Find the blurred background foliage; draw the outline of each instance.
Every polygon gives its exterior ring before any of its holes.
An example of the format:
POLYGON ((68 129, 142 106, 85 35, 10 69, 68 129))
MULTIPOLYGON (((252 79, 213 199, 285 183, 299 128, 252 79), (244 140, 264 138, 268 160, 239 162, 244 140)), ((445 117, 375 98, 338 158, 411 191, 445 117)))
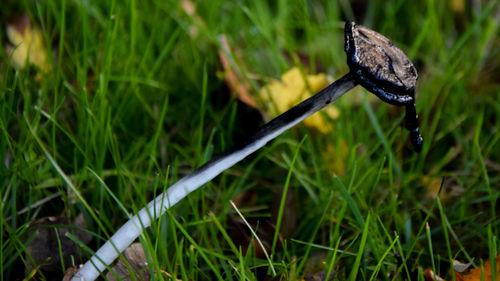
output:
MULTIPOLYGON (((435 259, 442 276, 447 274, 450 259, 487 258, 498 251, 499 215, 500 148, 499 143, 500 85, 499 1, 462 0, 390 1, 242 1, 173 1, 93 1, 87 0, 31 1, 3 1, 0 11, 0 153, 3 164, 0 169, 2 251, 0 272, 5 280, 19 278, 29 261, 30 223, 47 216, 62 216, 71 222, 80 212, 88 219, 88 230, 96 236, 89 246, 93 250, 126 219, 115 198, 134 213, 156 194, 218 153, 241 141, 269 118, 270 101, 258 94, 262 88, 297 66, 303 75, 324 74, 332 81, 348 72, 344 51, 343 22, 350 19, 390 37, 410 58, 418 69, 417 109, 425 142, 422 154, 412 153, 403 123, 403 112, 397 107, 386 105, 359 88, 337 102, 337 116, 322 115, 334 128, 327 132, 300 125, 216 179, 174 208, 171 216, 147 234, 145 245, 157 245, 146 250, 155 262, 151 265, 194 279, 210 279, 214 276, 201 256, 194 252, 178 227, 171 222, 175 216, 200 245, 238 262, 238 254, 225 252, 229 246, 207 215, 213 212, 238 246, 250 249, 249 259, 239 265, 256 279, 267 276, 263 259, 228 202, 233 198, 251 219, 251 225, 262 230, 261 238, 271 246, 277 217, 284 216, 275 262, 286 280, 321 271, 314 267, 335 269, 339 281, 352 275, 355 256, 333 256, 334 251, 322 252, 309 243, 335 247, 337 240, 342 250, 357 252, 367 216, 372 218, 360 278, 388 278, 406 270, 391 253, 378 274, 374 269, 386 249, 403 253, 411 262, 406 273, 431 266, 435 259), (20 50, 28 35, 41 38, 41 45, 28 49, 25 61, 13 61, 15 50, 20 50), (244 85, 245 92, 261 106, 251 106, 241 101, 241 93, 233 89, 235 81, 244 85), (285 180, 291 170, 290 191, 284 193, 285 180), (273 210, 273 205, 285 208, 285 215, 273 210), (46 58, 39 63, 32 59, 37 53, 46 58), (429 236, 422 230, 427 222, 431 228, 429 236), (82 194, 87 206, 77 195, 71 184, 82 194), (318 262, 313 260, 311 252, 321 254, 318 262), (396 236, 399 240, 395 249, 390 246, 396 236), (222 38, 226 38, 229 50, 225 50, 222 38), (232 68, 223 67, 224 57, 232 68), (99 213, 99 222, 92 215, 92 211, 99 213), (339 182, 348 188, 343 194, 339 182), (227 78, 232 71, 237 80, 227 78), (185 253, 173 259, 172 253, 185 253)), ((209 257, 229 279, 239 278, 223 258, 209 257)))

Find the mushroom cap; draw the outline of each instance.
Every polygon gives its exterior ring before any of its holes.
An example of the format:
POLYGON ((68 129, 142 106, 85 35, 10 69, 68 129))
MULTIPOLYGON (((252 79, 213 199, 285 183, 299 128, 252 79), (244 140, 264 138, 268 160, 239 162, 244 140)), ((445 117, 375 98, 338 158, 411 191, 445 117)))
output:
POLYGON ((414 102, 415 89, 418 76, 415 68, 412 63, 408 58, 397 46, 384 36, 364 26, 358 25, 353 22, 346 22, 345 29, 345 49, 347 56, 347 62, 358 83, 377 96, 386 102, 397 105, 406 105, 414 102))

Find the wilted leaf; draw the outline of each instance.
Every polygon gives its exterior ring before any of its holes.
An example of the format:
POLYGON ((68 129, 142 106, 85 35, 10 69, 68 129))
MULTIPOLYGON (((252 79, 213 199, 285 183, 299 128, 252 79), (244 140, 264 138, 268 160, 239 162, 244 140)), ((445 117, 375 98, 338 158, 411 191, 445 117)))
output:
POLYGON ((146 258, 143 248, 141 243, 132 243, 123 253, 123 254, 133 272, 130 272, 126 264, 120 258, 112 268, 112 270, 115 274, 109 272, 106 274, 106 278, 113 281, 118 280, 129 281, 136 280, 140 281, 147 280, 151 279, 149 272, 147 269, 148 264, 146 258), (116 279, 118 275, 119 279, 116 279), (134 278, 130 277, 134 275, 134 278))
POLYGON ((433 270, 429 269, 426 269, 424 272, 424 276, 426 281, 445 281, 444 279, 434 273, 433 270))
POLYGON ((241 72, 237 65, 232 65, 229 59, 226 55, 232 53, 227 39, 225 35, 221 35, 218 37, 221 48, 218 52, 221 63, 224 70, 223 76, 226 83, 230 89, 232 93, 234 93, 239 100, 251 107, 256 108, 256 103, 253 97, 248 93, 251 89, 249 82, 242 77, 241 72))
POLYGON ((466 3, 465 5, 465 0, 449 0, 449 4, 452 9, 455 13, 463 13, 465 9, 466 3))
MULTIPOLYGON (((322 73, 314 75, 303 75, 298 67, 294 67, 282 75, 281 80, 274 79, 262 88, 259 93, 260 98, 266 103, 270 104, 266 111, 272 116, 276 116, 284 112, 301 101, 305 100, 324 88, 329 84, 326 75, 322 73)), ((326 133, 332 130, 332 126, 328 119, 337 119, 339 115, 339 111, 334 105, 330 105, 324 110, 314 114, 303 122, 307 125, 318 129, 321 133, 326 133), (328 117, 323 116, 322 113, 328 117)))
POLYGON ((345 169, 345 160, 349 154, 349 150, 347 144, 342 138, 337 146, 331 143, 328 143, 326 148, 323 153, 323 156, 329 165, 328 166, 333 172, 335 174, 339 175, 344 173, 345 169))
MULTIPOLYGON (((68 266, 74 261, 79 262, 80 251, 80 247, 67 237, 65 233, 71 233, 80 239, 83 243, 88 243, 92 237, 87 232, 65 225, 71 225, 65 217, 45 217, 33 223, 29 226, 30 232, 34 236, 26 250, 30 258, 26 258, 27 263, 25 269, 25 275, 32 271, 39 266, 40 270, 49 275, 54 274, 58 277, 61 269, 61 255, 63 258, 64 264, 68 266)), ((74 226, 83 227, 87 227, 82 215, 79 215, 73 223, 74 226)))
POLYGON ((303 280, 306 281, 329 281, 334 280, 335 274, 336 276, 336 271, 334 270, 329 274, 324 270, 327 259, 327 251, 323 250, 317 250, 313 252, 308 258, 303 270, 306 273, 303 280))
POLYGON ((426 193, 425 191, 425 196, 430 199, 435 199, 439 195, 440 200, 445 204, 449 202, 454 198, 460 197, 465 191, 462 187, 457 184, 453 184, 453 179, 452 181, 448 180, 444 182, 442 177, 423 176, 421 179, 421 184, 425 187, 426 193))
POLYGON ((7 46, 7 52, 14 66, 19 69, 24 68, 28 64, 32 64, 36 66, 44 73, 50 72, 51 67, 48 60, 46 48, 43 42, 43 39, 41 31, 39 27, 31 23, 28 15, 24 14, 23 16, 17 17, 12 20, 7 24, 6 33, 11 45, 7 46))
POLYGON ((457 272, 462 273, 468 270, 472 263, 473 262, 466 263, 466 264, 461 262, 457 260, 454 260, 453 263, 454 271, 457 272))
MULTIPOLYGON (((453 266, 454 266, 455 281, 492 281, 492 268, 490 262, 486 261, 483 267, 479 267, 469 270, 467 270, 470 264, 464 264, 454 260, 453 266)), ((444 281, 444 279, 438 276, 430 269, 425 269, 424 274, 426 281, 444 281)), ((500 256, 497 256, 496 261, 496 271, 497 281, 500 276, 500 256)), ((454 278, 449 278, 450 281, 454 278)))
MULTIPOLYGON (((234 63, 234 58, 228 57, 228 54, 233 54, 225 34, 219 37, 220 48, 218 52, 221 63, 224 70, 223 77, 231 91, 238 99, 249 106, 257 109, 263 114, 264 118, 275 117, 282 113, 326 87, 330 82, 325 73, 310 75, 303 74, 298 67, 294 67, 283 74, 280 80, 274 79, 269 79, 269 82, 263 86, 256 96, 249 82, 242 72, 238 65, 234 63)), ((315 128, 322 133, 328 133, 333 129, 330 119, 337 119, 339 115, 339 111, 337 107, 330 105, 321 111, 312 115, 304 121, 305 125, 315 128)))
MULTIPOLYGON (((313 275, 312 273, 308 272, 305 276, 303 280, 306 281, 327 281, 327 273, 324 271, 321 272, 313 275)), ((328 278, 328 281, 334 280, 335 272, 332 272, 328 278)))
POLYGON ((174 278, 169 272, 162 270, 160 270, 160 274, 161 273, 165 275, 170 279, 167 280, 183 281, 180 279, 174 278))
POLYGON ((191 18, 192 22, 189 27, 189 32, 190 36, 194 38, 197 37, 198 33, 199 33, 198 26, 205 26, 205 24, 201 17, 197 14, 196 9, 197 9, 196 5, 193 1, 189 0, 181 0, 180 5, 183 11, 191 18))
POLYGON ((435 177, 423 176, 421 180, 422 185, 425 187, 426 193, 425 192, 426 197, 431 198, 429 199, 434 199, 439 195, 441 200, 445 199, 446 197, 444 193, 441 188, 442 178, 435 177), (441 191, 441 195, 439 193, 441 189, 441 191))
MULTIPOLYGON (((456 281, 489 281, 493 280, 492 277, 492 269, 491 265, 489 261, 486 261, 483 268, 479 267, 474 269, 472 269, 468 272, 455 272, 455 277, 456 281)), ((497 256, 496 261, 496 271, 497 281, 500 276, 500 256, 497 256)))
POLYGON ((64 274, 62 281, 70 281, 76 272, 77 272, 78 268, 77 266, 72 266, 74 267, 69 267, 67 268, 65 273, 64 274))

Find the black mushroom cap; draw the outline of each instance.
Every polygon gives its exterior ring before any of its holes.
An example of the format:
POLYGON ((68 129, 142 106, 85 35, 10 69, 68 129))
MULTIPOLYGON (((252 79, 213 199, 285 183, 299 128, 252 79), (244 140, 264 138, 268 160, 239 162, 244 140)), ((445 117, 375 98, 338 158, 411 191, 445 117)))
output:
POLYGON ((418 77, 416 69, 408 58, 397 46, 384 36, 364 26, 358 25, 353 22, 346 22, 345 31, 345 49, 347 56, 347 62, 358 83, 371 92, 375 94, 384 101, 396 105, 406 105, 414 103, 416 81, 418 77))

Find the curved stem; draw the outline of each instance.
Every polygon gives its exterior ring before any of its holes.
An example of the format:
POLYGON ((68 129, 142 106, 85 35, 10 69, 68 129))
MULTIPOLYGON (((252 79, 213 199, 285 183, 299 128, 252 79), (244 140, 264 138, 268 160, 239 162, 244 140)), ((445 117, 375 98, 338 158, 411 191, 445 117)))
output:
POLYGON ((186 176, 167 189, 168 190, 158 196, 121 227, 95 254, 76 274, 72 280, 77 281, 83 280, 87 281, 96 279, 100 272, 104 271, 119 255, 123 251, 142 233, 143 229, 150 226, 152 221, 162 215, 166 210, 203 185, 224 171, 254 152, 285 131, 326 106, 357 85, 352 74, 348 73, 313 96, 297 105, 269 122, 252 135, 247 141, 230 149, 222 154, 209 161, 186 176))

